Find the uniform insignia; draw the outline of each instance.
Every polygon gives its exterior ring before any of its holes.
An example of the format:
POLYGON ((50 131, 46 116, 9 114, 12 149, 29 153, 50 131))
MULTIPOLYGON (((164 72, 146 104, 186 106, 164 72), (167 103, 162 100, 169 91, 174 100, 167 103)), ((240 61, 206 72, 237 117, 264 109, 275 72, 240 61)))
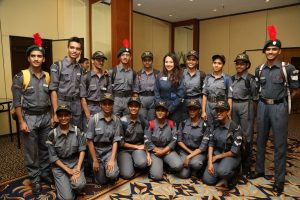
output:
POLYGON ((276 41, 273 41, 273 45, 276 45, 276 41))
POLYGON ((291 79, 295 81, 299 80, 298 79, 298 75, 294 75, 296 76, 291 76, 291 79))
POLYGON ((53 72, 57 72, 57 69, 52 68, 51 71, 53 72))

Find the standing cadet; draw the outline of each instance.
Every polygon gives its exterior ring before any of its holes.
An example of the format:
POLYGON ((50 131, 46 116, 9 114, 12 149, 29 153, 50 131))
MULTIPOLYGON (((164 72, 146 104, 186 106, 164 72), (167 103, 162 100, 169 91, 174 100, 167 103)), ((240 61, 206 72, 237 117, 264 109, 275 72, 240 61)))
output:
POLYGON ((41 46, 42 42, 37 32, 34 36, 36 44, 27 48, 26 53, 27 59, 29 63, 29 68, 21 72, 14 76, 12 86, 13 102, 13 106, 15 109, 19 124, 20 130, 23 134, 24 142, 24 150, 25 162, 32 184, 32 193, 36 195, 41 193, 40 180, 44 181, 48 183, 53 183, 53 180, 49 177, 50 169, 49 157, 46 142, 48 134, 51 129, 51 119, 50 108, 51 106, 48 85, 50 81, 49 74, 46 72, 42 71, 42 65, 45 60, 45 49, 41 46))
POLYGON ((174 149, 175 149, 177 138, 176 127, 174 127, 173 121, 167 119, 168 112, 168 108, 166 102, 160 101, 156 103, 155 111, 156 119, 149 121, 149 127, 145 131, 145 144, 147 149, 151 154, 151 159, 152 161, 149 174, 150 178, 154 180, 162 180, 163 176, 163 167, 165 162, 169 166, 171 170, 175 172, 179 172, 182 168, 182 162, 179 156, 174 149))
POLYGON ((179 109, 185 94, 185 89, 182 75, 182 71, 180 67, 178 58, 175 53, 169 53, 164 56, 163 62, 164 66, 163 65, 163 70, 159 76, 156 80, 154 88, 155 96, 155 103, 162 101, 166 103, 168 110, 169 114, 169 118, 173 120, 177 125, 181 119, 182 111, 179 109))
POLYGON ((53 121, 56 123, 58 122, 55 112, 59 104, 65 104, 70 106, 72 113, 72 124, 81 128, 82 124, 82 111, 80 101, 80 94, 79 90, 82 71, 81 66, 77 63, 76 59, 80 56, 82 49, 81 40, 77 37, 73 37, 68 40, 68 55, 62 60, 57 61, 50 67, 51 73, 51 82, 49 88, 51 91, 51 100, 54 113, 53 121))
POLYGON ((83 130, 86 131, 86 126, 92 115, 96 114, 96 113, 100 112, 100 106, 99 108, 101 94, 105 92, 111 93, 112 91, 111 85, 111 81, 108 73, 104 72, 103 68, 105 60, 107 60, 106 56, 100 51, 96 51, 92 56, 92 62, 93 66, 92 70, 87 72, 81 76, 80 94, 81 100, 81 105, 83 109, 84 113, 83 122, 83 130))
POLYGON ((233 121, 229 117, 228 112, 230 109, 229 105, 227 101, 218 101, 215 106, 216 114, 217 119, 219 123, 214 128, 209 140, 208 155, 208 164, 203 175, 203 182, 209 185, 215 185, 219 179, 227 179, 227 185, 230 189, 235 186, 237 182, 237 168, 239 165, 241 160, 240 149, 242 141, 242 135, 240 127, 233 121))
POLYGON ((206 124, 203 120, 202 121, 200 115, 201 105, 198 99, 188 99, 187 103, 189 118, 184 121, 179 125, 178 138, 177 142, 179 147, 179 156, 181 157, 183 164, 183 169, 178 173, 179 177, 184 178, 190 178, 192 170, 196 172, 200 171, 204 164, 206 159, 206 152, 207 146, 209 139, 209 129, 206 124))
POLYGON ((187 103, 189 99, 197 99, 201 106, 202 98, 202 87, 205 76, 205 73, 197 69, 199 61, 199 53, 194 50, 192 50, 187 53, 186 58, 186 63, 187 67, 183 72, 183 80, 185 87, 185 95, 184 100, 185 98, 184 104, 182 104, 182 120, 188 119, 187 103))
POLYGON ((137 74, 137 76, 135 80, 135 84, 133 92, 138 94, 140 98, 142 105, 140 109, 140 114, 144 119, 149 120, 153 120, 155 116, 155 112, 154 91, 154 87, 155 81, 159 73, 159 71, 153 68, 152 63, 153 65, 153 56, 152 52, 148 51, 146 51, 141 55, 143 65, 143 69, 140 70, 137 74))
POLYGON ((124 116, 120 119, 122 124, 123 132, 119 150, 118 155, 118 163, 120 170, 120 175, 125 179, 129 179, 133 177, 135 173, 134 167, 141 169, 143 169, 152 163, 151 162, 150 153, 145 149, 144 140, 144 134, 145 122, 143 118, 139 116, 139 111, 141 106, 141 102, 139 97, 131 97, 128 102, 129 115, 124 116))
POLYGON ((112 85, 113 93, 115 101, 113 109, 113 112, 116 116, 121 117, 127 114, 128 114, 127 102, 132 95, 135 78, 135 73, 131 67, 130 68, 131 54, 131 50, 128 45, 128 41, 126 38, 123 42, 124 47, 120 48, 117 54, 117 56, 120 62, 118 65, 113 68, 111 73, 112 85))
POLYGON ((103 185, 113 181, 117 180, 119 176, 119 168, 118 168, 116 155, 117 153, 118 143, 121 139, 122 130, 122 126, 119 118, 112 114, 113 106, 114 102, 112 94, 108 93, 103 93, 100 100, 101 111, 93 116, 88 123, 88 127, 86 135, 89 149, 93 162, 92 164, 95 175, 95 179, 97 183, 103 185))
POLYGON ((281 44, 280 40, 276 39, 276 31, 274 26, 268 27, 270 36, 274 35, 264 45, 263 52, 266 56, 267 62, 260 66, 258 66, 255 72, 255 77, 260 89, 257 115, 257 145, 256 166, 255 173, 252 174, 252 178, 264 177, 264 167, 266 143, 268 138, 270 129, 272 130, 274 144, 275 178, 273 189, 279 196, 284 191, 284 187, 286 167, 287 140, 288 130, 288 104, 287 100, 288 94, 288 88, 293 89, 299 88, 298 75, 298 70, 296 70, 294 66, 287 63, 282 63, 280 60, 281 48, 281 44))
POLYGON ((214 108, 216 104, 217 101, 224 100, 228 101, 229 105, 230 105, 230 109, 228 113, 229 117, 231 117, 232 101, 232 89, 231 87, 232 81, 231 77, 226 74, 223 73, 222 70, 225 63, 225 56, 223 55, 217 55, 219 54, 212 56, 212 61, 213 73, 207 75, 204 81, 203 89, 202 112, 202 119, 208 122, 209 125, 213 125, 217 122, 215 118, 216 114, 214 108))
POLYGON ((84 172, 82 165, 85 154, 86 144, 86 140, 83 132, 81 132, 77 126, 70 125, 71 117, 71 111, 69 105, 62 104, 58 106, 56 112, 59 122, 59 126, 51 131, 48 138, 47 144, 50 157, 50 162, 53 163, 52 171, 54 176, 56 189, 58 198, 64 200, 71 200, 76 198, 76 193, 83 189, 86 183, 84 172))
POLYGON ((242 151, 242 171, 244 176, 249 177, 250 175, 251 162, 252 152, 252 145, 254 122, 254 108, 255 108, 254 104, 257 99, 257 93, 255 79, 253 75, 248 73, 248 69, 251 67, 251 63, 247 54, 242 53, 237 55, 236 59, 234 60, 237 74, 232 77, 232 87, 233 91, 232 98, 233 103, 232 112, 232 118, 236 123, 240 125, 243 135, 243 141, 244 143, 242 151))

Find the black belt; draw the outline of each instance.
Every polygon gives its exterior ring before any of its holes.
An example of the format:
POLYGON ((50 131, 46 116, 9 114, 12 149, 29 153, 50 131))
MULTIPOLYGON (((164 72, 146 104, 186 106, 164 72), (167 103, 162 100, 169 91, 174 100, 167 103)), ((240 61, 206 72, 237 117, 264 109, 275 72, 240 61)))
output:
POLYGON ((90 105, 100 105, 100 101, 95 101, 87 100, 87 104, 90 105))
POLYGON ((201 97, 202 95, 200 93, 199 95, 191 96, 185 96, 185 99, 196 99, 201 97))
POLYGON ((139 95, 142 96, 154 96, 154 94, 155 96, 154 91, 142 91, 144 92, 140 92, 139 95))
POLYGON ((222 101, 220 100, 226 101, 226 98, 222 96, 221 97, 217 96, 218 97, 212 96, 208 96, 207 99, 209 102, 216 103, 218 101, 222 101))
POLYGON ((269 105, 277 104, 282 103, 284 102, 284 98, 278 100, 270 99, 260 98, 261 101, 266 104, 269 105))
POLYGON ((132 96, 132 92, 131 91, 128 91, 124 92, 115 92, 114 95, 116 97, 131 97, 132 96))
POLYGON ((113 146, 112 145, 111 143, 98 142, 94 142, 94 146, 97 147, 101 148, 113 146))
POLYGON ((48 113, 50 110, 50 108, 48 108, 43 110, 37 111, 30 111, 32 110, 23 109, 25 114, 32 115, 42 115, 48 113))
POLYGON ((237 103, 248 102, 250 100, 248 99, 232 99, 233 102, 237 103))
POLYGON ((58 99, 60 100, 72 102, 73 101, 78 100, 81 98, 78 96, 67 96, 60 94, 58 94, 58 99))

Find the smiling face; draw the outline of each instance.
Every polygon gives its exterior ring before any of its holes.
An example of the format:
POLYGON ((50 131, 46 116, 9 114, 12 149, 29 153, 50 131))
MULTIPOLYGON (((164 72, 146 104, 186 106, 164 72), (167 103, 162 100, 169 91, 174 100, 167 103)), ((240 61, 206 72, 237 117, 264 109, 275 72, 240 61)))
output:
POLYGON ((93 63, 95 67, 96 68, 100 70, 103 68, 105 61, 105 59, 103 58, 97 58, 93 60, 93 63))
POLYGON ((279 47, 275 46, 270 46, 266 48, 265 53, 266 57, 268 61, 273 61, 279 58, 279 57, 281 53, 281 49, 279 47))
POLYGON ((140 104, 136 102, 131 102, 130 104, 129 102, 128 109, 129 109, 129 113, 132 115, 137 115, 139 112, 140 108, 140 104))
POLYGON ((128 65, 131 59, 131 56, 129 52, 125 52, 121 54, 119 58, 121 63, 124 65, 128 65))
POLYGON ((186 61, 187 67, 191 69, 196 68, 196 67, 198 63, 198 61, 196 57, 194 56, 188 56, 186 61))
POLYGON ((228 116, 227 113, 228 115, 228 110, 224 109, 216 109, 216 116, 218 121, 225 121, 228 117, 228 116))
POLYGON ((172 72, 173 68, 174 70, 175 65, 173 59, 169 56, 167 56, 164 61, 164 65, 168 73, 171 72, 172 72))
POLYGON ((162 120, 166 118, 168 114, 168 111, 163 107, 157 107, 155 110, 156 118, 162 120))
POLYGON ((113 109, 113 101, 109 100, 104 100, 100 103, 101 107, 101 110, 106 114, 111 114, 113 109))
POLYGON ((199 114, 200 108, 198 108, 194 106, 189 106, 188 108, 188 112, 191 119, 192 117, 192 119, 198 116, 199 114))
POLYGON ((60 110, 57 114, 58 119, 59 123, 59 124, 64 126, 69 124, 71 120, 71 113, 69 111, 63 110, 61 112, 60 110))
POLYGON ((28 57, 28 61, 31 67, 35 68, 42 67, 40 66, 44 63, 42 62, 45 62, 45 59, 42 52, 37 50, 33 50, 28 57))
POLYGON ((68 50, 68 55, 70 58, 75 60, 76 59, 80 56, 81 52, 81 44, 77 42, 73 41, 69 43, 68 50))
POLYGON ((237 60, 235 64, 236 69, 237 73, 242 73, 243 72, 248 68, 249 64, 241 60, 237 60))

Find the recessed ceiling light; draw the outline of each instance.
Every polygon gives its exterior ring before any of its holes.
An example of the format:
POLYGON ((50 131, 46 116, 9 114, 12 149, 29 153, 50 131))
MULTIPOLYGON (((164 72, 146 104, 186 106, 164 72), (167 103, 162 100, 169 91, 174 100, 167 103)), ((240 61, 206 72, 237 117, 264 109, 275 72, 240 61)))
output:
POLYGON ((139 3, 136 5, 140 7, 140 6, 143 4, 139 3))
POLYGON ((169 17, 172 17, 174 15, 170 14, 169 13, 169 17))
POLYGON ((271 0, 265 0, 266 4, 267 3, 271 0))
POLYGON ((214 9, 211 11, 216 12, 217 12, 217 9, 214 9))
POLYGON ((193 2, 195 0, 190 0, 188 1, 193 2))

